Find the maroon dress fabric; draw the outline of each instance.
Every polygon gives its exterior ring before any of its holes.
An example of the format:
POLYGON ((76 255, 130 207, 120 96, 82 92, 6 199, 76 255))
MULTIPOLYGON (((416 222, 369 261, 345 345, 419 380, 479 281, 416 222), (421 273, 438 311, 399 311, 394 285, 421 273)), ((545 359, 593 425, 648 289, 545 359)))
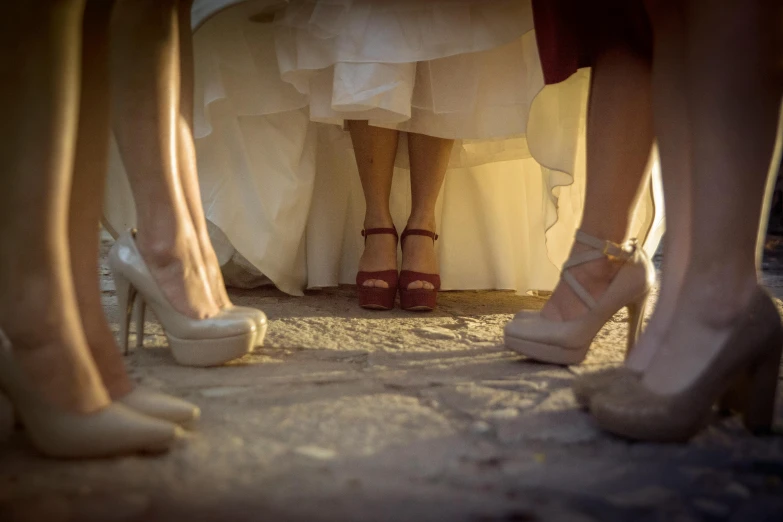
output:
POLYGON ((642 0, 533 0, 533 11, 537 42, 546 84, 558 83, 565 80, 580 68, 593 66, 596 56, 605 49, 617 46, 628 48, 648 59, 652 59, 652 33, 650 23, 642 0))

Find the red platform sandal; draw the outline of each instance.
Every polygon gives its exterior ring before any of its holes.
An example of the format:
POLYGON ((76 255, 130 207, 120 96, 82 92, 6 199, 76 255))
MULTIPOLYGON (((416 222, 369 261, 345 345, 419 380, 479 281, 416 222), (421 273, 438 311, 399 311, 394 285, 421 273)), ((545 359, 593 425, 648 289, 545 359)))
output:
MULTIPOLYGON (((399 282, 401 309, 408 311, 431 311, 435 309, 437 305, 437 296, 441 283, 439 274, 429 274, 407 270, 402 270, 400 274, 399 282), (433 285, 434 289, 408 289, 408 285, 416 281, 428 282, 433 285)), ((401 244, 404 250, 404 244, 405 240, 408 236, 415 235, 428 237, 432 239, 433 243, 440 237, 435 233, 427 230, 417 229, 405 229, 402 234, 401 239, 401 244)))
MULTIPOLYGON (((398 273, 396 268, 390 270, 369 272, 363 271, 357 272, 356 281, 359 304, 362 308, 374 310, 390 310, 394 308, 395 300, 398 288, 398 273), (369 280, 380 280, 387 283, 388 288, 367 287, 363 284, 369 280)), ((362 234, 366 242, 366 237, 370 235, 381 235, 386 234, 395 236, 396 241, 399 239, 396 228, 375 228, 371 229, 362 230, 362 234)))

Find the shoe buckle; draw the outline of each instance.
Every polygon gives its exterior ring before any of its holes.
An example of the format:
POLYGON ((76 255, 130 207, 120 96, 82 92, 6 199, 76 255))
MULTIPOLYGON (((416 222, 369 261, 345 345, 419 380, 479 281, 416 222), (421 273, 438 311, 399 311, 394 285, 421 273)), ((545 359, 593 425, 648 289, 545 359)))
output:
POLYGON ((602 254, 611 261, 626 261, 635 253, 638 247, 638 242, 636 238, 633 238, 622 244, 614 243, 610 241, 606 241, 602 252, 602 254))

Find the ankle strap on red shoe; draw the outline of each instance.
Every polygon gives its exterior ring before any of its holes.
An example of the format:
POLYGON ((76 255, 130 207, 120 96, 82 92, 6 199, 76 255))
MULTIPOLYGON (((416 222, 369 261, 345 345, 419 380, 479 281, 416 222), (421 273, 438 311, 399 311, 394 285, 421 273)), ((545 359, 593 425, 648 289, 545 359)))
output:
POLYGON ((434 241, 438 240, 439 235, 434 232, 428 230, 420 229, 406 229, 402 232, 401 239, 402 243, 409 236, 422 236, 431 238, 434 241))
POLYGON ((397 239, 399 239, 398 233, 396 228, 379 228, 363 229, 361 232, 362 237, 366 238, 371 235, 393 235, 397 239))

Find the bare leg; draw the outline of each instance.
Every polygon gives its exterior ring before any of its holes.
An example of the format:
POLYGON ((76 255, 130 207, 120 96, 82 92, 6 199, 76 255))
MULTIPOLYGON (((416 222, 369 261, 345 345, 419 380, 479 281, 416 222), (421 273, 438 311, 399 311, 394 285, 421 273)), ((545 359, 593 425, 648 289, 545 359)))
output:
MULTIPOLYGON (((615 48, 603 53, 597 58, 593 74, 590 97, 587 132, 587 185, 584 212, 580 229, 593 236, 619 243, 627 239, 631 217, 647 179, 644 175, 653 142, 653 129, 651 105, 651 64, 647 58, 639 56, 629 49, 615 48)), ((600 297, 622 265, 603 258, 570 269, 575 278, 596 298, 600 297)), ((585 313, 587 308, 566 283, 560 282, 542 311, 542 316, 552 320, 571 320, 585 313)), ((572 248, 573 253, 584 251, 587 247, 577 243, 572 248)))
POLYGON ((4 72, 0 95, 3 117, 0 129, 0 157, 2 161, 0 180, 0 236, 3 242, 0 257, 0 325, 12 343, 18 364, 45 398, 58 407, 82 413, 97 411, 109 404, 109 398, 89 353, 78 313, 67 243, 67 217, 77 120, 81 25, 84 6, 80 0, 30 1, 8 3, 0 23, 0 61, 4 72))
POLYGON ((669 330, 666 342, 661 345, 645 374, 644 384, 653 391, 662 394, 676 393, 689 384, 706 366, 731 333, 738 318, 744 313, 756 289, 755 245, 768 169, 774 146, 783 84, 783 76, 780 65, 783 46, 779 23, 783 16, 783 5, 774 0, 691 0, 685 3, 685 56, 687 65, 685 79, 692 150, 692 232, 688 266, 675 312, 677 319, 669 330))
POLYGON ((684 116, 688 110, 685 80, 685 19, 682 5, 677 1, 668 0, 671 7, 667 9, 652 9, 651 13, 657 36, 666 35, 666 38, 656 38, 654 51, 656 58, 653 68, 653 105, 656 133, 661 162, 667 229, 664 238, 664 253, 660 291, 655 312, 642 336, 626 362, 627 366, 636 371, 644 371, 655 353, 656 348, 662 343, 672 321, 676 302, 679 296, 689 255, 691 236, 691 181, 689 169, 691 148, 688 121, 684 116))
MULTIPOLYGON (((389 205, 392 179, 399 137, 399 131, 370 126, 367 121, 349 121, 348 126, 354 147, 357 164, 366 202, 364 228, 388 228, 393 226, 389 205)), ((391 235, 373 235, 366 238, 365 248, 359 263, 359 271, 379 271, 395 269, 397 261, 397 244, 391 235)), ((364 285, 382 288, 388 288, 387 282, 377 280, 368 280, 364 285)))
MULTIPOLYGON (((420 229, 436 231, 435 212, 436 203, 445 178, 454 140, 409 133, 408 138, 411 172, 412 209, 407 225, 408 229, 420 229)), ((439 267, 433 240, 423 236, 409 236, 406 240, 401 269, 431 274, 439 274, 439 267)), ((434 288, 431 283, 423 281, 415 281, 409 284, 408 289, 434 288)))
POLYGON ((180 87, 177 0, 119 0, 114 14, 113 35, 113 125, 122 157, 126 167, 136 203, 138 226, 138 247, 160 287, 175 308, 190 317, 203 318, 217 314, 218 310, 209 285, 195 229, 188 210, 178 171, 177 136, 180 113, 179 96, 180 87))
POLYGON ((109 55, 109 26, 114 0, 87 0, 83 30, 81 99, 69 217, 69 239, 73 276, 81 319, 91 352, 106 387, 112 397, 117 398, 129 393, 132 387, 113 334, 106 320, 102 305, 98 276, 99 238, 97 224, 101 218, 110 130, 109 55))
POLYGON ((209 284, 217 306, 222 308, 232 306, 227 292, 218 260, 210 239, 201 199, 193 137, 194 78, 192 33, 190 24, 192 0, 180 0, 178 7, 181 81, 180 100, 180 116, 177 129, 177 136, 180 180, 183 187, 185 199, 198 239, 202 257, 204 261, 209 284))

